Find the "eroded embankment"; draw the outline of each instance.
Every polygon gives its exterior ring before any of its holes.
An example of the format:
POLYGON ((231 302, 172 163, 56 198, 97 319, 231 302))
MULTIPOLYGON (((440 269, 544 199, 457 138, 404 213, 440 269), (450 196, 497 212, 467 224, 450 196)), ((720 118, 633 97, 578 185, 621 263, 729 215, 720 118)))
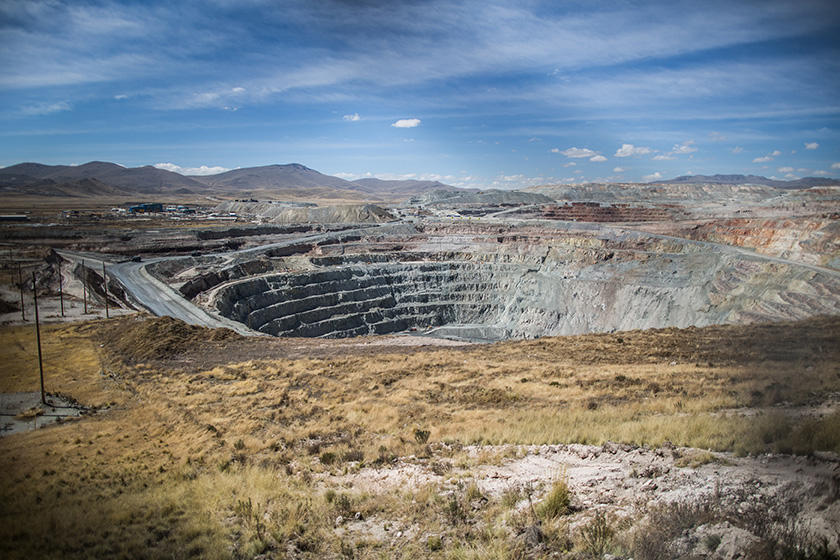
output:
POLYGON ((409 240, 401 251, 391 247, 374 253, 375 244, 322 248, 320 256, 310 255, 307 269, 294 272, 272 272, 266 263, 255 276, 218 274, 231 280, 214 289, 210 302, 221 314, 259 331, 279 336, 341 337, 387 333, 444 325, 468 325, 477 338, 494 339, 662 327, 736 323, 801 318, 819 314, 840 314, 840 280, 834 275, 728 251, 715 251, 701 245, 670 240, 584 235, 557 237, 530 232, 489 238, 462 231, 456 233, 443 231, 440 236, 409 240))
POLYGON ((807 264, 827 267, 840 270, 840 214, 834 213, 805 217, 777 218, 739 218, 712 220, 686 224, 661 223, 644 227, 649 231, 671 234, 686 238, 751 248, 762 254, 789 259, 807 264))

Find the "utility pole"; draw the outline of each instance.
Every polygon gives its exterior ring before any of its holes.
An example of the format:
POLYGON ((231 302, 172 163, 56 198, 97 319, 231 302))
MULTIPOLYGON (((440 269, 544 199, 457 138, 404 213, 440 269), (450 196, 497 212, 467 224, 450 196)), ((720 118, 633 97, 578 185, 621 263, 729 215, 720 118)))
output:
POLYGON ((25 321, 24 294, 23 287, 22 271, 21 268, 21 264, 22 263, 18 262, 18 281, 20 292, 20 303, 21 315, 22 321, 25 321))
POLYGON ((40 379, 41 403, 47 405, 45 396, 44 381, 41 344, 39 324, 39 318, 37 300, 37 296, 36 275, 34 271, 32 273, 33 293, 35 313, 36 338, 38 350, 38 359, 40 379))
POLYGON ((84 310, 84 314, 88 314, 87 301, 86 277, 86 269, 85 262, 86 261, 82 260, 82 276, 83 292, 84 310))
POLYGON ((106 262, 102 261, 103 285, 104 289, 105 303, 106 318, 109 318, 109 311, 108 294, 107 279, 106 274, 105 263, 106 262))
POLYGON ((61 262, 59 259, 58 264, 58 272, 59 288, 60 302, 61 316, 63 317, 65 316, 63 298, 63 288, 62 281, 61 266, 61 262))

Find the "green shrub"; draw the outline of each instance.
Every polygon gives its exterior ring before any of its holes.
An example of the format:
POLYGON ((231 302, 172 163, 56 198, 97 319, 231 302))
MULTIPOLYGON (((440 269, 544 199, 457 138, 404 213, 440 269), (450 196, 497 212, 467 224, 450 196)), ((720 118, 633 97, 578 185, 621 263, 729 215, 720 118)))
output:
POLYGON ((550 492, 539 505, 537 509, 538 516, 544 519, 552 519, 566 514, 570 511, 571 493, 568 484, 568 478, 564 470, 559 477, 554 483, 550 492))

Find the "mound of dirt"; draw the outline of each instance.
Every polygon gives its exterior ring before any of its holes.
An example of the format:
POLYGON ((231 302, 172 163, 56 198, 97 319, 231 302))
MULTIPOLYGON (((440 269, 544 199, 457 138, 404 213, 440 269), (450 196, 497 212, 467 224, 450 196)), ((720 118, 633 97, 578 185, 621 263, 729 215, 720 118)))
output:
POLYGON ((160 317, 134 316, 126 319, 106 323, 102 336, 104 347, 112 354, 126 363, 134 363, 166 360, 188 351, 193 351, 200 346, 216 342, 228 342, 241 336, 229 329, 211 329, 190 325, 180 320, 169 317, 160 317))
POLYGON ((263 202, 226 202, 217 206, 215 210, 222 213, 231 212, 244 216, 253 216, 272 223, 287 224, 316 223, 322 224, 331 223, 382 223, 395 219, 388 211, 378 206, 370 204, 315 207, 310 205, 263 202))

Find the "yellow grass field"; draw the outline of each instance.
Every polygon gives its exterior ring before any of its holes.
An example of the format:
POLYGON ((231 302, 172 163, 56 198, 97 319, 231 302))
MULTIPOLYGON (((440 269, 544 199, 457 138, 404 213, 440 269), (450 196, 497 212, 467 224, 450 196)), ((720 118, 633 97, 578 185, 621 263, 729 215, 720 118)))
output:
MULTIPOLYGON (((833 407, 840 393, 840 318, 820 318, 796 323, 695 329, 666 329, 554 338, 445 349, 380 347, 357 352, 339 341, 323 343, 289 354, 289 341, 256 340, 184 326, 172 320, 134 317, 42 328, 47 392, 66 394, 92 410, 82 418, 0 439, 0 552, 5 557, 253 557, 393 557, 376 542, 349 542, 333 529, 335 517, 353 512, 417 519, 428 536, 455 530, 459 536, 436 543, 425 537, 398 552, 401 557, 511 557, 517 550, 506 531, 512 514, 502 501, 480 511, 483 521, 465 534, 453 517, 452 499, 423 486, 371 495, 340 488, 324 492, 323 473, 339 474, 368 465, 387 465, 398 456, 473 462, 459 451, 461 445, 588 443, 618 442, 651 446, 670 444, 738 454, 840 452, 840 415, 833 407)), ((0 330, 1 392, 37 391, 33 328, 24 325, 0 330)), ((486 456, 481 461, 505 461, 505 457, 486 456)))

